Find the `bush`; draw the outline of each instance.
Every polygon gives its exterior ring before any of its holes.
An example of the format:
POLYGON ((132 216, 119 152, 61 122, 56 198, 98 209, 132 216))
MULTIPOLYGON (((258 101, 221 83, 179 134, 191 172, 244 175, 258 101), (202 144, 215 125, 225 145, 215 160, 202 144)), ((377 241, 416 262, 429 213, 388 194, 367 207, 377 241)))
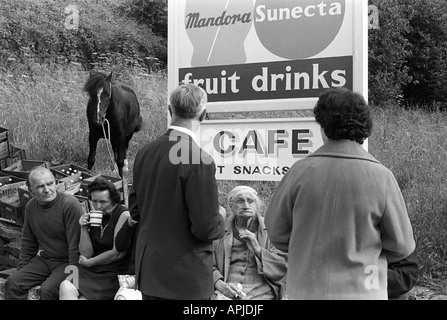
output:
POLYGON ((167 51, 159 48, 167 45, 162 37, 154 35, 146 26, 119 14, 118 6, 114 0, 90 1, 76 1, 76 7, 79 11, 79 26, 77 30, 65 28, 65 23, 68 16, 63 10, 71 4, 69 0, 53 2, 45 1, 19 0, 14 1, 0 0, 0 71, 27 73, 31 71, 28 66, 34 63, 57 64, 81 64, 85 70, 99 67, 105 62, 112 60, 131 66, 149 67, 146 57, 153 57, 166 62, 167 51))
POLYGON ((444 0, 370 0, 368 4, 377 6, 379 11, 379 29, 369 29, 369 86, 371 102, 378 104, 400 102, 427 107, 433 104, 444 109, 447 105, 447 94, 445 90, 447 83, 447 22, 445 18, 447 14, 447 7, 444 0))

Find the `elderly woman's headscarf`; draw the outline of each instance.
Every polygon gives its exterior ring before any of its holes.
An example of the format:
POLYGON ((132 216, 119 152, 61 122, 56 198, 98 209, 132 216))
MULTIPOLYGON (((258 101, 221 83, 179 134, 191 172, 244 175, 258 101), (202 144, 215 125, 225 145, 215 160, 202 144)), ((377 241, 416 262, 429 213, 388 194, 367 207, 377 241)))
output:
POLYGON ((227 196, 227 203, 230 204, 233 197, 239 193, 243 191, 247 191, 251 193, 258 198, 258 194, 257 194, 256 190, 248 186, 242 185, 241 186, 237 186, 230 191, 227 196))

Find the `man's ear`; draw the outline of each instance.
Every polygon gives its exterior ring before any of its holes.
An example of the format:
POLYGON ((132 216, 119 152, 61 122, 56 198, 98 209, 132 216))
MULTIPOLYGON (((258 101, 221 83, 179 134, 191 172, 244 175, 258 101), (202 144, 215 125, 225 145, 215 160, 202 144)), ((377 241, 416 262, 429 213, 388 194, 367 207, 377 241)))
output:
POLYGON ((168 105, 168 109, 170 116, 171 118, 172 116, 172 109, 170 105, 168 105))
POLYGON ((199 118, 199 122, 202 122, 206 115, 207 115, 207 111, 205 108, 199 118))

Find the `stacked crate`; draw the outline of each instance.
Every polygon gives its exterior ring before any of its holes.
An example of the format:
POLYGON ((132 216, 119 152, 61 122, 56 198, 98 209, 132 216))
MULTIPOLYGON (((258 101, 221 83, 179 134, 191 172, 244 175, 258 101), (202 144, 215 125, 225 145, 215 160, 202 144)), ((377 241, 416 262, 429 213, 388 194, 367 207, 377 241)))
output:
POLYGON ((26 185, 26 180, 19 177, 8 175, 2 175, 0 178, 0 216, 4 219, 8 220, 18 225, 22 225, 24 221, 23 213, 22 209, 20 205, 19 192, 19 187, 25 185, 26 185))
POLYGON ((26 155, 24 150, 16 147, 13 144, 12 137, 12 133, 7 129, 0 127, 0 171, 7 167, 16 162, 23 159, 26 159, 26 155))

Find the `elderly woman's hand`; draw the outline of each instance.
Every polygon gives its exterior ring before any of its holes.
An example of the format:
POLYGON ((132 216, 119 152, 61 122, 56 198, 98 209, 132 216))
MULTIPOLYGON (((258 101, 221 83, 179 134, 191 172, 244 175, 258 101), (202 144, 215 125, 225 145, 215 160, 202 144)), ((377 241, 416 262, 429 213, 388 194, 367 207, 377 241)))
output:
POLYGON ((242 231, 239 234, 239 236, 241 240, 246 242, 253 250, 256 256, 260 257, 261 252, 261 248, 255 234, 247 229, 242 231))
POLYGON ((233 299, 237 299, 241 298, 241 299, 245 298, 246 295, 242 290, 238 284, 234 283, 227 283, 221 280, 218 280, 215 285, 216 289, 222 293, 222 294, 228 298, 233 299))

